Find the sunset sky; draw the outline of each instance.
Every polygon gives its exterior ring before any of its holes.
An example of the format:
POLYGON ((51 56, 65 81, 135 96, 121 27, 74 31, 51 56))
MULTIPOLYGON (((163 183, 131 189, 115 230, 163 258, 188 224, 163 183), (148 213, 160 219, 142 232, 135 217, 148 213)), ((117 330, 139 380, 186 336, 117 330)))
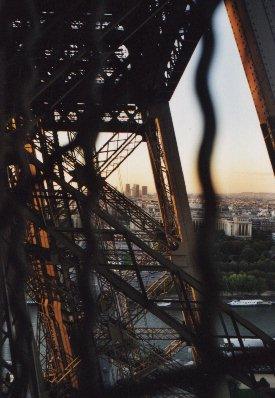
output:
MULTIPOLYGON (((216 36, 216 50, 211 72, 210 82, 218 121, 217 137, 212 167, 216 188, 219 193, 230 193, 247 191, 260 192, 275 192, 274 178, 255 109, 226 12, 223 4, 221 4, 215 14, 214 25, 216 36)), ((188 192, 199 193, 200 189, 196 173, 196 158, 202 130, 201 117, 194 91, 194 75, 200 51, 200 44, 196 50, 170 102, 171 109, 180 155, 188 192)), ((126 183, 148 185, 150 192, 154 191, 150 165, 145 144, 138 148, 134 154, 125 163, 119 172, 114 173, 111 182, 119 188, 126 183)))

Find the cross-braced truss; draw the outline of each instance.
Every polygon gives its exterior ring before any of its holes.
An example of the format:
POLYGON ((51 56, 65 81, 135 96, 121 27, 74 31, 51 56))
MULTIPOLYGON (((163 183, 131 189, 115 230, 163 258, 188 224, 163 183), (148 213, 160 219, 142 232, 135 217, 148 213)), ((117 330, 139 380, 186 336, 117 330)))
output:
MULTIPOLYGON (((205 6, 193 1, 163 0, 105 2, 77 1, 10 1, 3 4, 3 24, 7 27, 4 46, 6 91, 1 126, 0 184, 3 189, 3 198, 0 203, 4 221, 1 231, 1 388, 12 396, 23 396, 28 393, 41 398, 45 389, 60 397, 71 396, 77 392, 92 391, 97 394, 105 388, 127 380, 142 380, 183 369, 175 357, 176 352, 197 347, 204 290, 200 282, 188 272, 191 263, 190 249, 182 231, 191 231, 187 197, 183 198, 186 218, 182 221, 173 183, 167 150, 163 142, 164 131, 157 112, 152 117, 151 106, 169 100, 205 28, 215 2, 205 6), (106 179, 132 154, 142 141, 148 148, 163 221, 158 222, 128 198, 111 186, 106 179), (26 304, 31 299, 38 311, 36 328, 30 328, 26 304), (98 132, 108 132, 112 135, 97 150, 95 143, 98 132), (172 294, 177 311, 168 311, 164 301, 172 294)), ((215 337, 219 346, 219 360, 232 361, 226 372, 251 386, 255 385, 254 374, 261 369, 273 373, 274 360, 269 355, 275 344, 270 337, 220 302, 215 337), (263 354, 259 363, 250 360, 251 351, 246 347, 244 338, 249 337, 261 341, 263 354)), ((167 388, 167 395, 192 396, 196 386, 183 383, 178 390, 167 388)))

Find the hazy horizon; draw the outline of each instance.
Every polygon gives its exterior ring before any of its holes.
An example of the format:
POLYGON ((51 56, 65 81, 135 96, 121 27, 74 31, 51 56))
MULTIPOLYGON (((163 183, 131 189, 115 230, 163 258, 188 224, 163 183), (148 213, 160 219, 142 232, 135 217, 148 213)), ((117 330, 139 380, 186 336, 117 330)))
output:
MULTIPOLYGON (((243 194, 250 195, 271 195, 275 196, 275 192, 269 191, 242 191, 238 192, 216 192, 217 195, 245 195, 243 194)), ((149 195, 154 194, 156 194, 156 191, 154 187, 151 191, 149 188, 151 188, 147 185, 136 181, 132 184, 130 184, 132 189, 134 184, 135 184, 139 185, 140 189, 144 185, 148 187, 148 193, 149 195)), ((125 182, 123 187, 122 188, 118 186, 114 186, 117 187, 115 188, 121 191, 125 191, 125 185, 129 183, 127 182, 125 182)), ((190 191, 192 192, 188 192, 188 195, 199 195, 203 192, 194 192, 190 191)))

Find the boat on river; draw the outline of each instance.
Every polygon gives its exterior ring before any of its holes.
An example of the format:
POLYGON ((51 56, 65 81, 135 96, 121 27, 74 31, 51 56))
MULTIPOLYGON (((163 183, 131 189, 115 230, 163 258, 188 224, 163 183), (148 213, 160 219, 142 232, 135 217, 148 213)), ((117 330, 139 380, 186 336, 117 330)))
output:
POLYGON ((240 307, 259 306, 267 306, 272 305, 272 301, 267 301, 260 299, 250 299, 236 300, 236 299, 229 302, 228 305, 235 307, 240 307))
POLYGON ((159 302, 158 301, 157 306, 162 307, 171 307, 171 302, 167 301, 162 301, 164 302, 159 302))

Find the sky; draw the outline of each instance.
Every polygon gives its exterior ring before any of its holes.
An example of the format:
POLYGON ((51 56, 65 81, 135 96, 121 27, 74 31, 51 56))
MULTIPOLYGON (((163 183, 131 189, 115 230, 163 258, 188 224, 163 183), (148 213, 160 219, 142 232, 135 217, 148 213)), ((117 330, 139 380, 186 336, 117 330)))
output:
MULTIPOLYGON (((275 192, 275 187, 273 173, 264 142, 256 112, 234 38, 223 3, 221 3, 214 16, 214 27, 216 39, 216 48, 210 75, 210 85, 217 117, 217 136, 212 164, 212 170, 217 193, 257 192, 275 192)), ((194 91, 194 77, 201 48, 200 43, 196 49, 171 100, 170 105, 180 156, 188 193, 199 193, 200 189, 196 171, 196 165, 197 153, 201 138, 202 124, 200 111, 194 91)), ((109 180, 120 189, 127 183, 136 183, 149 186, 149 191, 154 192, 153 180, 146 145, 142 144, 113 177, 109 180)))

